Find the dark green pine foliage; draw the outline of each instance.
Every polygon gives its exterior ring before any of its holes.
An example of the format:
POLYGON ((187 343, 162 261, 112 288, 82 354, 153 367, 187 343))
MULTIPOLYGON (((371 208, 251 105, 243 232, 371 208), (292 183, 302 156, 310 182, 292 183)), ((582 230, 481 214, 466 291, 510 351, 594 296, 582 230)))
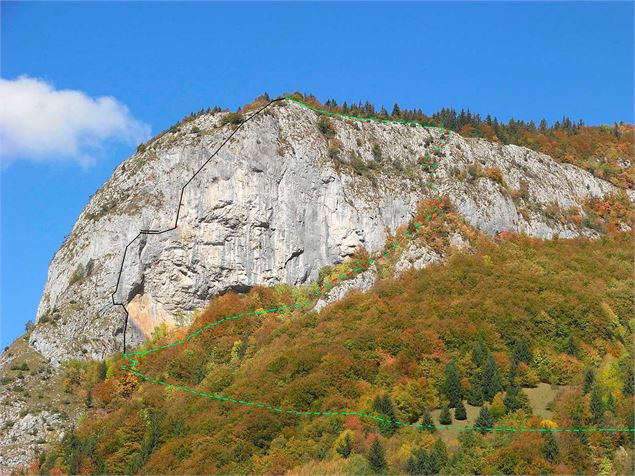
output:
POLYGON ((444 425, 448 425, 452 423, 452 417, 449 409, 447 405, 444 405, 441 410, 440 417, 439 415, 439 420, 440 424, 444 425))
POLYGON ((481 380, 477 375, 473 375, 470 381, 470 389, 467 395, 467 400, 470 405, 475 406, 481 406, 484 401, 483 390, 481 380))
POLYGON ((603 422, 605 407, 603 402, 602 397, 601 389, 596 385, 593 389, 591 393, 590 407, 592 418, 594 424, 599 425, 603 422))
POLYGON ((487 405, 484 405, 480 410, 478 417, 475 423, 475 427, 479 428, 478 431, 484 434, 490 431, 493 425, 494 421, 492 416, 487 405))
POLYGON ((461 380, 461 376, 458 368, 453 360, 445 367, 445 379, 443 387, 443 391, 449 402, 449 407, 454 408, 462 398, 461 380))
POLYGON ((559 452, 558 444, 554 434, 550 431, 543 434, 544 444, 543 442, 542 452, 545 458, 550 462, 554 462, 559 452))
POLYGON ((381 434, 386 437, 392 436, 397 430, 397 425, 395 422, 397 419, 394 405, 392 400, 388 394, 384 394, 375 398, 373 402, 373 409, 381 415, 384 421, 380 421, 379 429, 381 434))
POLYGON ((513 359, 508 376, 508 386, 512 386, 516 384, 516 382, 518 366, 517 362, 513 359))
POLYGON ((129 474, 137 473, 140 468, 146 463, 157 446, 159 441, 159 427, 156 412, 149 409, 144 418, 146 424, 146 428, 139 452, 130 460, 126 472, 129 474))
POLYGON ((433 433, 436 431, 435 425, 431 415, 430 411, 426 408, 423 418, 422 425, 423 423, 423 430, 433 433))
POLYGON ((447 464, 448 458, 447 448, 441 439, 437 439, 430 453, 420 447, 413 450, 411 455, 406 464, 406 470, 409 474, 416 475, 432 475, 439 474, 445 465, 447 464))
POLYGON ((106 361, 104 360, 100 362, 99 371, 99 379, 100 381, 104 381, 106 379, 108 367, 106 361))
POLYGON ((381 444, 378 439, 375 439, 371 445, 367 458, 370 468, 376 473, 382 473, 386 468, 386 463, 384 450, 381 444))
POLYGON ((503 401, 506 408, 507 412, 512 412, 524 408, 528 408, 528 400, 526 396, 520 387, 516 385, 511 385, 507 390, 503 401))
POLYGON ((492 355, 489 355, 487 359, 483 373, 483 395, 485 400, 491 402, 496 394, 502 390, 502 384, 499 370, 492 355))
POLYGON ((427 451, 421 448, 415 448, 406 463, 406 470, 408 474, 415 475, 427 475, 431 474, 430 456, 427 451))
POLYGON ((635 372, 629 370, 626 376, 622 389, 622 391, 625 396, 631 396, 635 394, 635 372))
POLYGON ((567 348, 566 352, 570 355, 576 357, 578 356, 579 352, 579 350, 576 339, 572 336, 574 335, 569 335, 569 337, 567 343, 567 348))
POLYGON ((606 410, 608 410, 611 414, 615 415, 616 411, 616 404, 615 399, 612 392, 609 392, 607 399, 606 406, 606 410))
POLYGON ((583 392, 584 394, 588 393, 591 389, 595 381, 595 376, 594 372, 592 368, 586 368, 585 370, 584 377, 583 392))
POLYGON ((477 367, 481 367, 485 362, 489 353, 486 346, 482 340, 478 340, 475 345, 472 351, 472 361, 477 367))
POLYGON ((532 354, 526 340, 519 340, 514 344, 513 351, 513 362, 517 363, 522 362, 529 364, 532 359, 532 354))
POLYGON ((69 474, 77 474, 79 470, 79 466, 81 457, 81 442, 77 437, 74 428, 71 428, 64 436, 61 444, 64 463, 67 465, 69 474))
POLYGON ((439 473, 442 468, 447 464, 449 458, 448 455, 448 451, 446 445, 442 439, 438 438, 435 442, 432 448, 431 453, 431 457, 433 466, 435 470, 435 474, 439 473))
POLYGON ((465 420, 467 419, 467 415, 465 405, 464 407, 463 401, 459 401, 459 402, 456 407, 454 416, 456 420, 465 420))
POLYGON ((336 448, 337 453, 341 455, 344 458, 348 458, 352 451, 352 439, 350 433, 346 433, 343 439, 336 448))

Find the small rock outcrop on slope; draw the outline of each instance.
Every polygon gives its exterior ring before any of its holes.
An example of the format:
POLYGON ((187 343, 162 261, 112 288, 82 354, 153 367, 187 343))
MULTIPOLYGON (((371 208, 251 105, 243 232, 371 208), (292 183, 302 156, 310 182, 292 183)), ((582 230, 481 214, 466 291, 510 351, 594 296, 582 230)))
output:
MULTIPOLYGON (((142 236, 129 248, 115 300, 126 303, 130 314, 128 343, 139 343, 161 323, 179 324, 189 322, 191 311, 204 306, 212 296, 232 290, 245 290, 254 285, 301 284, 316 279, 320 268, 343 260, 361 246, 371 252, 380 249, 391 230, 409 221, 419 201, 430 195, 425 186, 427 176, 417 163, 427 151, 440 163, 436 179, 440 191, 466 221, 488 234, 511 230, 547 238, 595 233, 554 219, 544 212, 545 208, 568 209, 579 206, 588 198, 614 192, 616 187, 574 166, 557 163, 549 157, 521 147, 494 144, 482 139, 467 139, 453 133, 440 156, 434 156, 434 144, 442 131, 411 126, 340 119, 319 120, 318 114, 290 101, 275 102, 244 125, 188 185, 183 195, 178 228, 165 234, 142 236)), ((143 229, 166 229, 173 226, 182 187, 235 128, 227 119, 227 112, 199 116, 145 144, 135 155, 117 167, 112 177, 94 196, 53 258, 30 344, 55 365, 70 358, 101 357, 122 349, 123 311, 112 305, 111 294, 116 286, 124 248, 143 229)))

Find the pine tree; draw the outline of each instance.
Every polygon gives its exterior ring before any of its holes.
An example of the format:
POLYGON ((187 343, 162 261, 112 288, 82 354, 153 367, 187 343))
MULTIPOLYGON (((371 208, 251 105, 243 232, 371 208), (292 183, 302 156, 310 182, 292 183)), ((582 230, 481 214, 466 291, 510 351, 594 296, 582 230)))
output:
POLYGON ((486 360, 488 353, 488 351, 483 341, 479 339, 476 343, 472 352, 472 361, 477 367, 481 367, 486 360))
POLYGON ((585 369, 584 377, 583 392, 584 394, 588 393, 591 389, 595 380, 595 375, 593 369, 589 367, 585 369))
POLYGON ((592 415, 594 423, 598 425, 602 423, 604 415, 605 408, 603 402, 600 388, 596 385, 593 389, 591 393, 590 408, 592 415))
POLYGON ((452 418, 451 414, 447 405, 444 405, 441 410, 440 417, 439 415, 439 420, 440 424, 444 425, 448 425, 452 423, 452 418))
POLYGON ((426 407, 425 411, 422 424, 423 424, 423 429, 433 434, 436 430, 435 425, 429 410, 426 407))
POLYGON ((377 396, 373 402, 373 407, 376 412, 380 413, 384 421, 381 421, 379 426, 381 434, 386 437, 392 436, 397 431, 397 424, 394 422, 397 420, 394 405, 388 393, 380 396, 377 396))
POLYGON ((606 409, 612 414, 615 415, 616 413, 615 400, 612 392, 609 392, 607 399, 606 405, 606 409))
POLYGON ((350 430, 346 430, 341 437, 338 442, 336 446, 336 450, 338 454, 340 454, 344 458, 348 458, 352 451, 352 439, 351 435, 350 430))
POLYGON ((378 438, 376 438, 371 445, 367 459, 371 469, 376 473, 382 473, 386 468, 386 463, 384 451, 383 447, 380 442, 378 438))
POLYGON ((475 406, 481 406, 484 401, 483 391, 481 381, 475 374, 471 379, 471 384, 470 389, 467 396, 467 400, 470 405, 475 406))
POLYGON ((512 386, 516 384, 516 382, 518 367, 516 360, 512 360, 512 363, 509 371, 508 378, 509 386, 512 386))
POLYGON ((573 336, 574 335, 570 335, 567 342, 567 353, 570 355, 575 357, 578 356, 579 351, 578 346, 576 340, 573 336))
POLYGON ((454 416, 456 420, 466 420, 467 418, 466 409, 462 401, 459 401, 459 402, 456 407, 454 416))
POLYGON ((520 363, 518 362, 530 363, 532 359, 532 355, 526 340, 519 340, 515 342, 513 350, 513 362, 520 363))
POLYGON ((622 391, 625 396, 631 396, 635 394, 635 373, 632 371, 628 371, 628 373, 624 382, 624 384, 622 388, 622 391))
POLYGON ((503 401, 507 412, 511 412, 527 407, 527 400, 526 395, 524 395, 521 388, 517 385, 513 385, 508 388, 503 401))
POLYGON ((480 429, 478 431, 484 434, 490 431, 493 425, 493 419, 490 413, 487 405, 484 405, 481 409, 478 416, 474 426, 480 429))
POLYGON ((544 443, 542 449, 543 454, 545 458, 549 461, 553 463, 555 460, 559 452, 558 444, 553 432, 549 431, 543 434, 544 443))
POLYGON ((498 368, 492 355, 490 355, 486 362, 483 374, 483 391, 484 399, 491 402, 495 395, 502 390, 502 384, 498 368))
POLYGON ((447 464, 449 458, 446 444, 444 443, 442 439, 438 438, 435 442, 432 448, 431 453, 431 459, 437 462, 438 466, 435 471, 435 474, 439 473, 442 468, 447 464))
POLYGON ((455 407, 462 398, 461 379, 459 370, 454 361, 452 361, 445 367, 445 379, 443 387, 444 393, 449 401, 449 405, 451 408, 455 407))
POLYGON ((427 451, 421 448, 416 448, 412 450, 411 455, 407 461, 406 466, 406 470, 408 474, 415 475, 425 475, 430 474, 430 457, 427 452, 427 451))
POLYGON ((393 107, 392 114, 391 113, 392 117, 394 117, 399 118, 401 115, 401 111, 399 106, 395 103, 393 107))
POLYGON ((108 367, 106 362, 105 361, 101 361, 99 368, 99 380, 102 381, 106 379, 108 367))

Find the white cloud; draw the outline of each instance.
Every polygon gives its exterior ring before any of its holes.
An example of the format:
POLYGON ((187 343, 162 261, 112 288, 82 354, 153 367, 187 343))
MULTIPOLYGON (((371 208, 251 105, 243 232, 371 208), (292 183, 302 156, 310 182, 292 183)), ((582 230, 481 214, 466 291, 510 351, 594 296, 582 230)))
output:
POLYGON ((40 79, 23 76, 13 80, 0 79, 0 155, 6 164, 19 159, 25 159, 45 162, 62 159, 73 160, 83 165, 89 165, 94 159, 93 154, 101 149, 107 141, 119 141, 128 144, 135 145, 147 139, 150 134, 150 126, 132 117, 127 107, 112 97, 101 97, 93 98, 80 91, 74 90, 58 90, 52 85, 40 79))

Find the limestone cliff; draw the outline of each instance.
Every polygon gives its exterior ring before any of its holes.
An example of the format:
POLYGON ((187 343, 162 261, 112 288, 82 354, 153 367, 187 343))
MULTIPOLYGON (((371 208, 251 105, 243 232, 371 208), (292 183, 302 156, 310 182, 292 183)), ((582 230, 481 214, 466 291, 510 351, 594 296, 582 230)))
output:
POLYGON ((285 99, 274 103, 240 126, 231 123, 228 113, 205 114, 184 122, 141 147, 137 153, 119 165, 105 185, 94 195, 52 261, 30 344, 55 365, 72 357, 101 357, 122 349, 124 314, 112 301, 125 303, 129 310, 128 343, 138 343, 163 321, 173 324, 184 323, 212 297, 229 290, 243 290, 255 285, 300 284, 315 280, 321 267, 342 261, 359 246, 371 251, 381 249, 389 232, 410 219, 418 202, 432 193, 424 186, 428 176, 417 163, 427 151, 439 162, 436 185, 468 223, 491 235, 508 229, 546 238, 596 233, 556 218, 545 209, 567 210, 579 206, 590 197, 615 192, 615 186, 571 165, 558 163, 549 157, 518 146, 503 146, 480 139, 469 139, 453 133, 440 155, 434 155, 434 147, 443 131, 392 123, 365 122, 339 118, 319 121, 318 113, 285 99), (163 230, 173 228, 180 201, 178 227, 166 233, 141 235, 128 248, 119 278, 125 247, 142 230, 163 230), (208 163, 208 158, 234 132, 230 139, 208 163))

